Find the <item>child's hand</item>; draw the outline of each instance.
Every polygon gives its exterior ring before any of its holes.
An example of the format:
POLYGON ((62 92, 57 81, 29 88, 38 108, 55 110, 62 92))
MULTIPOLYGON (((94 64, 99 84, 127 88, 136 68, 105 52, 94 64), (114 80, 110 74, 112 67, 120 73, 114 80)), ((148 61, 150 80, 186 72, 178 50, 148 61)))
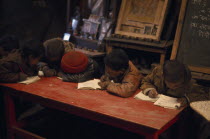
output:
POLYGON ((98 85, 102 88, 100 89, 106 90, 106 89, 111 82, 109 81, 105 81, 103 82, 99 82, 98 85))
POLYGON ((107 77, 109 76, 103 75, 100 79, 101 82, 109 81, 111 80, 107 77))
POLYGON ((57 73, 55 69, 45 68, 43 68, 44 76, 49 77, 56 76, 57 73))
POLYGON ((22 81, 26 80, 28 76, 29 75, 23 74, 25 73, 20 72, 19 76, 19 80, 22 81))
POLYGON ((156 90, 157 89, 153 89, 149 91, 148 96, 151 98, 155 98, 159 95, 158 94, 156 90))
POLYGON ((185 98, 178 98, 177 103, 178 101, 181 105, 182 106, 188 105, 187 104, 187 99, 185 98))
POLYGON ((64 75, 63 74, 60 70, 57 74, 58 77, 63 78, 64 75))

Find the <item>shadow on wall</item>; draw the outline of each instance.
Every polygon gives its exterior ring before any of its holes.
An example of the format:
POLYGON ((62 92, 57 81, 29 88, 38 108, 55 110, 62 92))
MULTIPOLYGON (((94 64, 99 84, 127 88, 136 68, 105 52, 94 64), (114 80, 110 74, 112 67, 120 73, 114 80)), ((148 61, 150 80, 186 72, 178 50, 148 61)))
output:
POLYGON ((61 1, 53 0, 23 0, 19 1, 15 0, 2 0, 1 3, 1 9, 0 13, 1 13, 0 32, 0 37, 11 34, 17 36, 20 40, 21 45, 24 41, 32 39, 36 39, 40 41, 43 41, 50 38, 55 37, 62 37, 62 36, 65 31, 66 6, 66 0, 59 0, 61 1))

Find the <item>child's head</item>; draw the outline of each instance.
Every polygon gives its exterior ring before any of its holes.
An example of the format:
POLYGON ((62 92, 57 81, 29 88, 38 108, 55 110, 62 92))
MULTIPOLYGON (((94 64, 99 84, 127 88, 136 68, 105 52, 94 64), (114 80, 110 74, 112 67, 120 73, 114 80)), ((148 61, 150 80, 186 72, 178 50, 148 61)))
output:
POLYGON ((18 39, 14 36, 4 36, 6 37, 2 37, 0 40, 0 57, 7 56, 9 52, 10 52, 14 49, 18 49, 19 47, 19 43, 18 39))
POLYGON ((77 73, 84 72, 86 69, 88 65, 88 57, 84 54, 80 52, 75 51, 71 51, 67 53, 62 57, 61 64, 61 68, 64 72, 69 73, 77 73))
POLYGON ((31 40, 27 42, 26 42, 21 49, 21 54, 23 59, 28 65, 32 67, 36 65, 44 54, 44 48, 42 44, 43 43, 36 42, 38 41, 31 40))
POLYGON ((187 67, 183 64, 175 60, 168 60, 170 61, 166 61, 163 66, 163 73, 165 84, 166 84, 168 88, 173 89, 174 89, 178 88, 182 86, 191 79, 191 75, 190 72, 187 72, 187 67))
POLYGON ((123 74, 129 66, 129 59, 126 53, 121 49, 115 49, 107 55, 104 60, 105 65, 106 69, 106 73, 108 73, 110 77, 111 78, 115 78, 123 74))
POLYGON ((51 39, 44 42, 45 53, 45 56, 48 62, 51 63, 60 63, 60 62, 65 50, 64 48, 63 41, 61 40, 55 39, 51 39))

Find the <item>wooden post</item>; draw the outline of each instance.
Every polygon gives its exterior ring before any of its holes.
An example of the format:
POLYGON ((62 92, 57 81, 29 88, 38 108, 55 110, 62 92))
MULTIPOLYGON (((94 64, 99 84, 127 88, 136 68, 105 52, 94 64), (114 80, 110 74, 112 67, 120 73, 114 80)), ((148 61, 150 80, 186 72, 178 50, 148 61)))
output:
POLYGON ((109 42, 110 41, 106 42, 106 53, 110 53, 111 52, 113 48, 112 47, 109 43, 109 42))
POLYGON ((66 32, 68 29, 70 18, 70 10, 71 4, 71 0, 67 0, 66 14, 66 32))
POLYGON ((165 61, 165 54, 160 54, 160 64, 163 65, 165 61))
POLYGON ((176 59, 176 57, 177 53, 180 40, 182 28, 184 20, 185 14, 184 14, 186 10, 187 2, 187 0, 182 0, 181 8, 180 10, 178 22, 178 26, 177 26, 175 38, 172 50, 172 53, 170 59, 172 60, 176 59))

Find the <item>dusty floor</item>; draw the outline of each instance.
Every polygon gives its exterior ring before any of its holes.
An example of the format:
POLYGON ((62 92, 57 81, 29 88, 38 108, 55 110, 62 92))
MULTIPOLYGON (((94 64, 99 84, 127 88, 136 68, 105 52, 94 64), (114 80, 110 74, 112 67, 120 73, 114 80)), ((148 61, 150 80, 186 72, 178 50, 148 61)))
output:
POLYGON ((203 83, 205 82, 200 82, 198 81, 194 83, 193 87, 192 91, 193 89, 193 91, 191 95, 192 102, 196 101, 209 100, 210 100, 210 83, 207 82, 203 83))

